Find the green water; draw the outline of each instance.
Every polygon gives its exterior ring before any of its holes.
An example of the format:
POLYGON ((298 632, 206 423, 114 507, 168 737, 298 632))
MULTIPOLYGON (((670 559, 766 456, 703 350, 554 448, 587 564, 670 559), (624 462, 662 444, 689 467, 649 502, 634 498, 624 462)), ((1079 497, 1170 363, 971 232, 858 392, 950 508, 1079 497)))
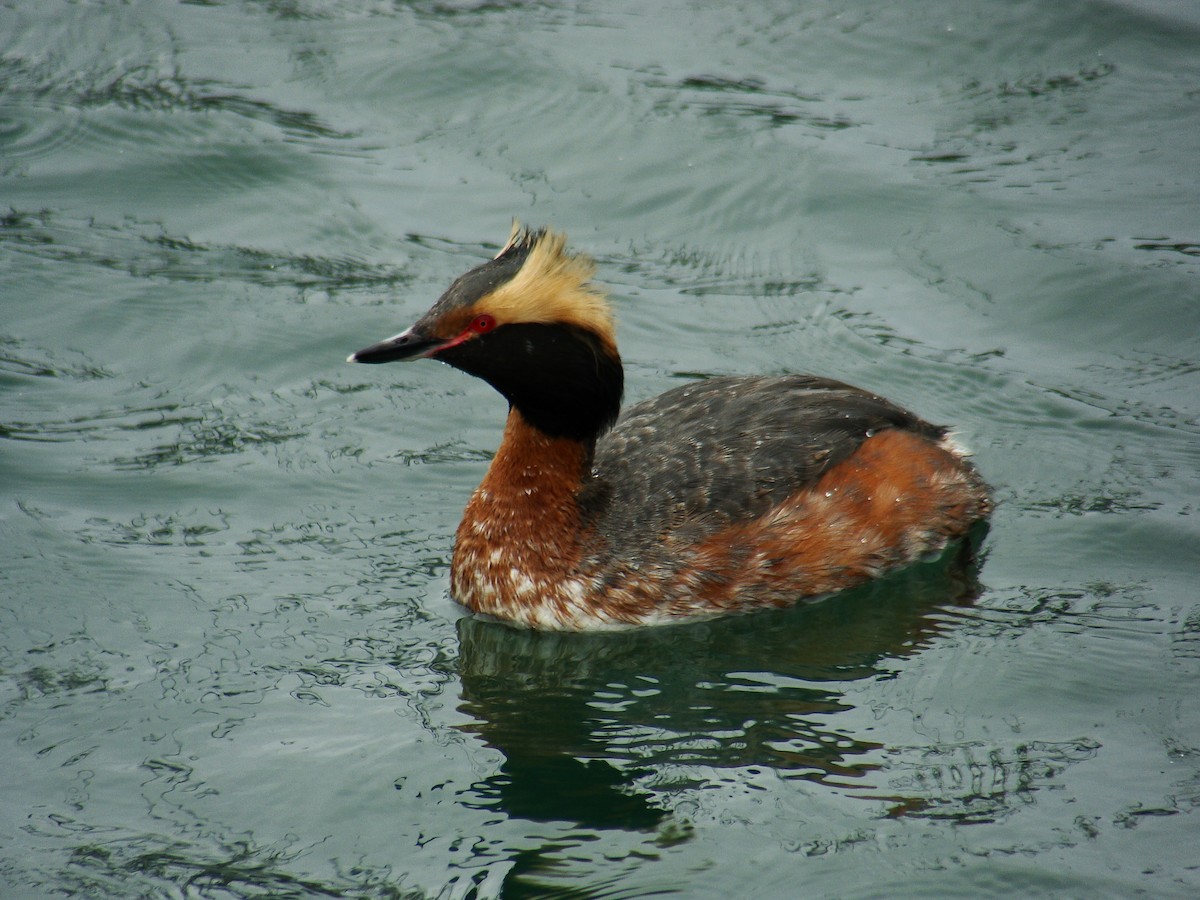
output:
POLYGON ((1200 13, 1188 2, 663 3, 103 2, 16 1, 0 4, 0 892, 2 897, 601 897, 1195 896, 1200 889, 1200 278, 1200 13), (865 385, 957 429, 1000 499, 974 590, 932 567, 817 607, 630 634, 541 637, 466 619, 446 595, 453 528, 499 437, 504 403, 483 384, 435 363, 352 368, 345 354, 409 325, 455 276, 495 251, 514 217, 563 229, 597 261, 618 313, 629 399, 641 399, 698 374, 809 371, 865 385))

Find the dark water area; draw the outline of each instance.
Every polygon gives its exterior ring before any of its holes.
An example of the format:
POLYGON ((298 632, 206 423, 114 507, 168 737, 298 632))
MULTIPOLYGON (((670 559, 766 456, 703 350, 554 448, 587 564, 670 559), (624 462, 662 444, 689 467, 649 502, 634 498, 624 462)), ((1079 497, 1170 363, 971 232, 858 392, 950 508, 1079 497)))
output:
POLYGON ((608 897, 1196 896, 1200 889, 1200 208, 1200 7, 1186 2, 673 3, 79 2, 0 2, 0 897, 608 897), (649 631, 568 636, 529 634, 466 618, 447 596, 453 529, 500 436, 504 402, 485 385, 440 365, 347 367, 346 353, 408 326, 456 275, 495 252, 514 218, 563 230, 596 261, 617 313, 630 401, 708 373, 813 372, 872 388, 957 431, 999 497, 977 574, 933 564, 817 606, 649 631))

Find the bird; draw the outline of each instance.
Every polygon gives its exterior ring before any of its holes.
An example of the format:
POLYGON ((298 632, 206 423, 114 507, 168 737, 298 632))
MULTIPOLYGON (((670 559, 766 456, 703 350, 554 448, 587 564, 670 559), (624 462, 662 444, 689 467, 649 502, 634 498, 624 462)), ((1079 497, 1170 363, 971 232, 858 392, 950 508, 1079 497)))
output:
POLYGON ((990 489, 950 432, 871 392, 828 378, 802 374, 717 376, 690 382, 622 410, 624 371, 616 340, 614 316, 588 254, 568 250, 564 233, 515 225, 498 254, 466 272, 409 329, 351 354, 347 361, 370 364, 432 358, 486 381, 509 402, 499 448, 467 504, 455 536, 450 569, 450 596, 471 613, 521 628, 549 631, 588 631, 670 624, 821 599, 962 546, 974 525, 991 515, 990 489))

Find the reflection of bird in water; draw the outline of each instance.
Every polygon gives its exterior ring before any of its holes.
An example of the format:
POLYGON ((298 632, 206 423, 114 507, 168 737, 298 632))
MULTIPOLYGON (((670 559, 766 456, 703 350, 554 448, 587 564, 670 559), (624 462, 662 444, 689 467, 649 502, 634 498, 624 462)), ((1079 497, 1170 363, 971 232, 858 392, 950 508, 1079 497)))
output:
POLYGON ((351 361, 370 363, 431 357, 483 378, 509 399, 510 411, 500 447, 458 530, 452 564, 452 594, 468 608, 517 624, 548 630, 582 630, 667 622, 759 607, 778 607, 861 584, 945 549, 990 512, 987 488, 945 432, 882 398, 838 382, 808 376, 715 378, 677 388, 619 414, 624 380, 609 307, 590 282, 592 262, 566 252, 561 235, 516 229, 498 256, 461 276, 410 330, 352 354, 351 361))
POLYGON ((854 708, 844 695, 846 684, 886 674, 889 661, 919 652, 947 625, 946 604, 970 605, 978 590, 968 553, 921 565, 844 594, 836 603, 805 605, 748 617, 730 617, 673 628, 584 635, 564 635, 519 631, 471 617, 459 620, 462 708, 475 722, 465 728, 505 755, 499 771, 475 785, 465 801, 519 818, 572 821, 589 828, 649 828, 659 823, 671 777, 691 779, 694 766, 727 770, 765 768, 841 789, 864 789, 882 760, 880 744, 839 723, 838 714, 854 708))

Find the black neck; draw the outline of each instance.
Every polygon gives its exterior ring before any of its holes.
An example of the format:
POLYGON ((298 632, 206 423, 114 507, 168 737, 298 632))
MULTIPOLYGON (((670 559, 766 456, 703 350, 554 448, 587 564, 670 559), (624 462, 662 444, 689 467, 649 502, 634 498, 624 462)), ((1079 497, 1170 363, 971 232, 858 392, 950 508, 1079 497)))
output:
POLYGON ((566 437, 591 443, 612 425, 618 415, 623 391, 623 370, 619 357, 607 350, 593 333, 573 326, 553 324, 507 325, 439 353, 436 357, 455 367, 488 381, 517 408, 528 423, 551 437, 566 437))

